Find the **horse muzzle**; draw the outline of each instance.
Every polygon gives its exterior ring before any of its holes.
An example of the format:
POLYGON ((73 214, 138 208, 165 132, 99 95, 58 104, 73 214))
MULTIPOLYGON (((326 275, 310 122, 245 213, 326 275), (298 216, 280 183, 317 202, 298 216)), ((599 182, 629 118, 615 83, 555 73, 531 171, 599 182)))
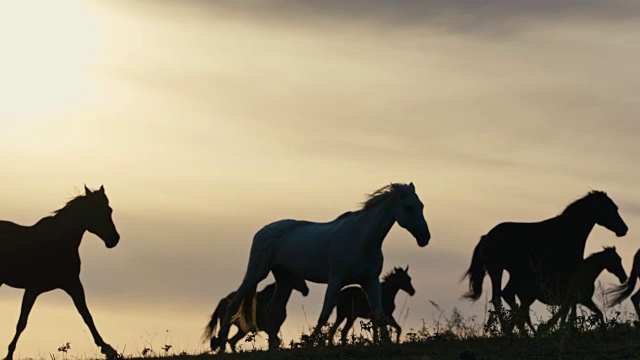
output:
POLYGON ((431 237, 430 233, 427 233, 427 234, 421 237, 417 238, 418 245, 421 247, 425 247, 429 242, 431 237))
POLYGON ((105 243, 106 247, 110 249, 114 247, 118 244, 120 239, 120 236, 117 232, 114 236, 110 237, 111 238, 107 241, 105 241, 105 243))
POLYGON ((628 228, 626 225, 624 228, 617 231, 615 233, 617 237, 623 237, 627 234, 628 230, 628 228))

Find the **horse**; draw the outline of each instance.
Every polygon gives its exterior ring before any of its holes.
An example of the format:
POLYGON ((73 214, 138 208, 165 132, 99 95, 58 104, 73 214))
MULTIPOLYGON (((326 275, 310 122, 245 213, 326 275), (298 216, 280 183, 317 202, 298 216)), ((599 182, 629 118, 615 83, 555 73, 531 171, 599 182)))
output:
POLYGON ((5 284, 11 287, 25 289, 18 323, 15 335, 8 348, 7 360, 12 359, 20 335, 26 327, 28 316, 38 296, 43 293, 56 289, 61 289, 69 295, 92 335, 95 343, 109 359, 118 358, 118 353, 101 338, 86 304, 84 289, 79 277, 81 264, 79 253, 79 248, 83 235, 87 231, 96 235, 103 240, 107 248, 114 248, 118 243, 120 238, 112 219, 112 210, 102 185, 99 190, 91 191, 85 185, 85 195, 80 195, 72 199, 62 208, 31 226, 23 226, 7 221, 0 221, 0 285, 5 284))
MULTIPOLYGON (((631 295, 635 287, 637 279, 640 275, 640 250, 638 250, 634 256, 632 268, 628 279, 620 286, 607 291, 608 298, 612 306, 618 305, 624 300, 631 295)), ((631 300, 637 315, 640 317, 640 289, 631 297, 631 300)))
MULTIPOLYGON (((240 340, 250 331, 263 331, 267 328, 267 313, 272 310, 270 305, 277 286, 275 282, 268 285, 262 290, 255 294, 255 312, 252 305, 248 312, 240 311, 231 323, 238 328, 237 333, 228 342, 233 352, 236 353, 236 343, 240 340)), ((205 329, 204 339, 209 339, 212 350, 217 349, 219 344, 218 338, 214 336, 218 323, 226 313, 230 300, 236 293, 232 292, 226 297, 221 299, 212 315, 210 320, 205 329)), ((289 296, 294 289, 298 291, 304 296, 308 296, 309 290, 304 280, 296 279, 291 283, 292 287, 287 288, 289 296)), ((286 308, 282 310, 282 317, 275 327, 279 331, 286 317, 286 308)), ((273 336, 277 336, 277 332, 274 334, 269 334, 269 337, 273 336)), ((245 306, 241 305, 240 309, 244 311, 245 306)))
POLYGON ((462 278, 469 277, 469 291, 462 296, 475 302, 481 296, 484 277, 488 272, 492 285, 492 294, 491 301, 498 314, 500 322, 504 324, 502 316, 501 291, 503 270, 508 271, 510 276, 530 280, 533 285, 546 292, 554 293, 566 288, 571 278, 583 260, 586 241, 591 231, 596 224, 603 226, 620 237, 626 235, 628 228, 619 214, 617 205, 603 191, 592 191, 567 206, 561 214, 552 218, 538 222, 530 223, 507 222, 498 224, 483 236, 474 250, 470 267, 462 278))
MULTIPOLYGON (((230 304, 220 328, 221 351, 224 351, 232 315, 236 312, 241 301, 248 294, 255 291, 256 284, 263 279, 277 266, 285 269, 297 277, 317 283, 328 284, 317 325, 310 337, 315 339, 322 327, 327 321, 335 304, 339 292, 345 285, 359 284, 365 292, 375 313, 374 326, 378 326, 383 316, 381 300, 381 286, 378 278, 381 272, 383 263, 382 242, 391 228, 396 222, 411 233, 420 247, 426 246, 430 239, 429 228, 423 214, 424 205, 417 196, 413 183, 407 184, 392 183, 379 189, 370 195, 360 210, 344 213, 333 221, 322 223, 299 220, 281 220, 267 225, 258 231, 253 238, 246 274, 230 304)), ((277 304, 283 304, 284 292, 277 288, 273 300, 277 304)), ((385 325, 382 329, 385 340, 389 340, 385 325)), ((273 311, 269 316, 278 316, 273 311)), ((278 283, 278 275, 273 272, 278 283)))
MULTIPOLYGON (((330 329, 329 334, 329 339, 333 339, 335 333, 339 325, 346 319, 347 321, 341 332, 341 343, 346 345, 347 335, 357 317, 368 319, 371 318, 372 309, 366 296, 360 287, 350 286, 341 290, 338 296, 336 306, 337 315, 336 320, 330 329)), ((396 342, 400 342, 401 327, 393 318, 392 314, 395 309, 395 298, 399 290, 403 290, 411 296, 415 295, 415 290, 412 285, 407 266, 405 269, 396 266, 393 271, 385 275, 381 283, 381 298, 384 314, 389 323, 396 331, 396 342)))
POLYGON ((547 305, 561 305, 560 309, 546 324, 539 326, 538 330, 543 333, 560 319, 564 322, 567 314, 571 309, 571 318, 575 320, 578 303, 583 305, 593 312, 600 322, 604 319, 602 311, 596 306, 592 299, 595 289, 595 282, 597 278, 605 269, 616 276, 621 283, 627 282, 627 275, 622 265, 621 259, 614 247, 604 247, 603 251, 595 253, 584 259, 572 277, 568 287, 561 292, 552 294, 542 291, 534 284, 512 276, 503 290, 503 295, 512 309, 518 309, 519 313, 515 318, 519 321, 517 325, 524 330, 523 317, 531 329, 534 330, 529 314, 530 305, 537 299, 547 305), (514 303, 516 294, 521 302, 519 307, 514 303))

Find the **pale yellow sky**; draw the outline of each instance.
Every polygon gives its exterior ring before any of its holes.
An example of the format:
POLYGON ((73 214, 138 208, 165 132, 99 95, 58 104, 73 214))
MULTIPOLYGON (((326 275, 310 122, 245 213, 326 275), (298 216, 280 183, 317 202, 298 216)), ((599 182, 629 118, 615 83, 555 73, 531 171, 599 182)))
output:
MULTIPOLYGON (((197 340, 218 299, 236 287, 244 273, 251 237, 264 224, 286 217, 322 221, 358 207, 363 195, 391 182, 415 182, 433 237, 429 247, 420 250, 407 232, 394 228, 385 243, 385 270, 409 264, 417 294, 407 300, 406 330, 432 318, 431 299, 450 311, 455 305, 468 314, 482 314, 483 305, 458 301, 466 285, 458 282, 479 237, 500 221, 535 221, 554 216, 573 200, 596 188, 609 192, 632 230, 621 240, 601 229, 594 230, 586 251, 595 251, 602 245, 617 245, 627 267, 638 246, 633 226, 640 221, 640 172, 636 167, 640 73, 634 70, 640 60, 637 8, 615 1, 600 5, 489 1, 486 7, 467 9, 463 2, 407 1, 397 8, 384 2, 315 5, 311 2, 220 2, 215 5, 202 1, 35 1, 0 3, 0 162, 4 165, 0 181, 0 218, 29 225, 61 206, 83 186, 106 186, 122 241, 110 251, 92 234, 81 245, 84 281, 90 308, 103 337, 120 350, 137 355, 151 338, 157 350, 166 339, 179 351, 203 349, 197 340)), ((63 293, 51 293, 39 298, 17 350, 20 357, 45 357, 69 340, 74 356, 98 354, 84 325, 63 293)), ((294 293, 282 335, 289 339, 316 322, 325 286, 313 285, 308 299, 294 293)), ((0 291, 0 313, 6 324, 0 328, 0 349, 5 349, 13 335, 22 291, 3 287, 0 291)))

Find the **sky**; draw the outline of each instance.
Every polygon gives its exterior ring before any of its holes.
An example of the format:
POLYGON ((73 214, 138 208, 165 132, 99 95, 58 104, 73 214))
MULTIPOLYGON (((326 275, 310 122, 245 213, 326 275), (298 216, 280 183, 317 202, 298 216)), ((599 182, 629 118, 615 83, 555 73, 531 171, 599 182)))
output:
MULTIPOLYGON (((419 248, 409 233, 395 226, 383 244, 384 272, 407 264, 417 295, 398 294, 396 318, 406 331, 438 317, 431 300, 448 313, 456 306, 466 315, 483 317, 484 299, 475 304, 459 299, 467 284, 458 282, 480 237, 501 221, 539 221, 559 214, 565 206, 593 189, 608 191, 631 230, 624 239, 597 227, 587 243, 587 253, 615 244, 627 270, 640 243, 635 227, 640 221, 640 173, 635 160, 638 153, 640 72, 634 70, 640 62, 640 4, 627 1, 414 1, 241 1, 169 0, 109 1, 69 0, 57 2, 29 0, 0 3, 0 187, 0 218, 30 226, 88 187, 105 186, 122 242, 110 250, 95 236, 87 233, 80 248, 83 280, 90 310, 104 339, 123 353, 138 355, 145 346, 157 350, 167 342, 177 351, 198 352, 207 348, 198 339, 217 301, 238 286, 245 271, 251 239, 263 225, 285 218, 327 221, 348 210, 357 210, 367 194, 391 182, 414 182, 433 236, 428 247, 419 248)), ((70 300, 59 290, 39 297, 15 354, 22 358, 47 357, 64 343, 71 342, 71 356, 95 356, 100 354, 70 300)), ((286 342, 316 323, 326 286, 311 284, 310 296, 292 295, 282 333, 286 342)), ((9 344, 15 328, 22 290, 0 287, 0 348, 9 344)), ((616 282, 612 276, 601 276, 604 283, 616 282)))

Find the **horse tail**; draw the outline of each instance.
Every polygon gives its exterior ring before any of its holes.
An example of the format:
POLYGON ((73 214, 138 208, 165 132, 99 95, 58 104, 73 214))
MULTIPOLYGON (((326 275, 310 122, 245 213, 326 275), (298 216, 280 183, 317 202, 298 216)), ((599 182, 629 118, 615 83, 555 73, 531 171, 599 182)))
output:
POLYGON ((627 298, 633 291, 637 280, 640 275, 640 250, 638 250, 634 256, 634 258, 631 272, 626 282, 623 284, 607 291, 607 296, 612 296, 612 298, 608 298, 611 307, 619 304, 627 298))
POLYGON ((468 270, 466 271, 461 280, 469 276, 469 291, 462 296, 465 298, 474 301, 478 300, 482 293, 483 282, 486 270, 481 248, 482 242, 485 238, 484 235, 474 250, 471 264, 468 270))
POLYGON ((212 314, 210 320, 206 326, 202 337, 202 341, 205 342, 215 338, 214 334, 216 333, 217 329, 218 323, 221 322, 225 314, 228 303, 228 298, 221 299, 216 308, 212 314))
POLYGON ((257 294, 255 286, 242 300, 237 312, 231 318, 231 322, 237 325, 241 330, 245 332, 256 331, 258 330, 256 314, 257 312, 257 294))

